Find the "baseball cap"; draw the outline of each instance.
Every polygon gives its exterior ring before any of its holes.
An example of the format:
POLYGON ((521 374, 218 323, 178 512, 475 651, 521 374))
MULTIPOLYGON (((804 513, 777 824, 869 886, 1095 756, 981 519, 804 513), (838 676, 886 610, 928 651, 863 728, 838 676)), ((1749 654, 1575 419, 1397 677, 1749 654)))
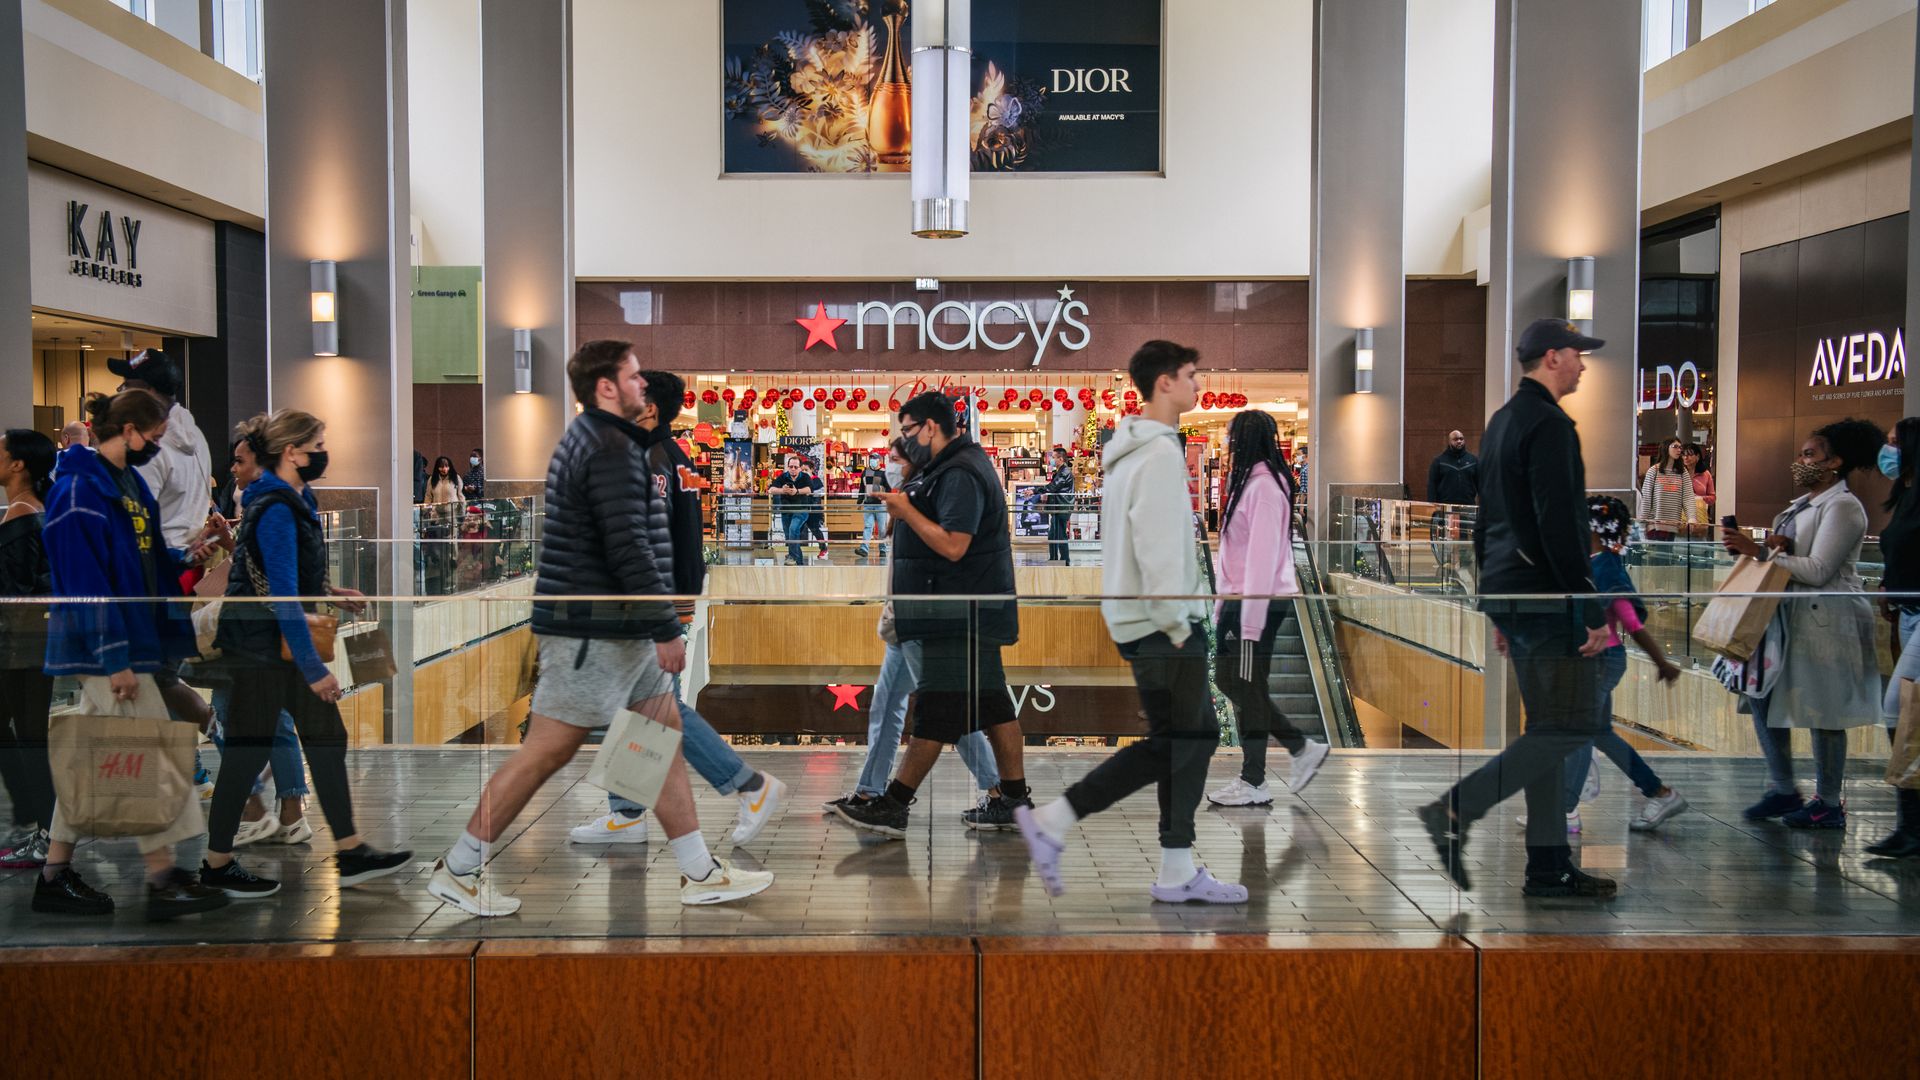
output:
POLYGON ((1605 341, 1581 334, 1575 324, 1564 319, 1542 318, 1531 322, 1521 333, 1516 351, 1522 361, 1530 360, 1555 349, 1572 348, 1585 352, 1604 346, 1605 341))
POLYGON ((108 361, 108 370, 124 379, 135 379, 145 383, 156 391, 168 397, 178 397, 179 377, 178 368, 166 353, 157 349, 145 349, 130 358, 115 358, 108 361))

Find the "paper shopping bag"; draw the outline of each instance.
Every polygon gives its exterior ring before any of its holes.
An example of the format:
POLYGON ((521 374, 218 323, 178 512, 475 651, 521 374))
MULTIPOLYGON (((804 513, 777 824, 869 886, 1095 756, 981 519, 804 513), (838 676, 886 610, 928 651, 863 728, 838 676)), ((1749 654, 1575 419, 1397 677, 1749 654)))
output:
POLYGON ((393 677, 397 671, 390 637, 384 628, 374 626, 343 637, 353 684, 358 685, 379 682, 393 677))
POLYGON ((1791 577, 1785 567, 1742 556, 1694 627, 1693 638, 1707 649, 1744 663, 1759 645, 1781 601, 1779 595, 1748 595, 1782 593, 1787 587, 1791 577))
POLYGON ((643 806, 656 806, 681 740, 682 733, 629 710, 622 710, 609 728, 587 777, 588 782, 643 806))
POLYGON ((1893 736, 1891 753, 1885 779, 1888 784, 1899 788, 1920 789, 1920 683, 1903 678, 1900 682, 1900 708, 1899 721, 1893 736))
POLYGON ((198 734, 193 725, 172 721, 152 676, 140 675, 137 697, 131 702, 114 702, 106 677, 82 678, 80 708, 50 717, 49 756, 62 819, 83 835, 109 837, 148 835, 166 830, 179 818, 186 801, 197 797, 192 781, 193 753, 198 734))

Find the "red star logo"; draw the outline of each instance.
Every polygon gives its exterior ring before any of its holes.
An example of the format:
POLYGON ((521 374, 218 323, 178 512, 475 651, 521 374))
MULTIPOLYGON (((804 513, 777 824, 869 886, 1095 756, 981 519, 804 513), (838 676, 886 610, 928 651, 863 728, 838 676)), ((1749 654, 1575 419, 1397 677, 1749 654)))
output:
POLYGON ((817 303, 814 315, 809 318, 798 318, 793 321, 807 329, 808 337, 803 352, 819 343, 826 343, 832 350, 837 351, 837 342, 833 332, 848 320, 838 318, 832 318, 826 315, 823 303, 817 303))
POLYGON ((858 700, 859 695, 866 687, 858 685, 839 685, 829 684, 827 688, 835 698, 833 711, 837 711, 844 706, 858 711, 860 707, 858 700))

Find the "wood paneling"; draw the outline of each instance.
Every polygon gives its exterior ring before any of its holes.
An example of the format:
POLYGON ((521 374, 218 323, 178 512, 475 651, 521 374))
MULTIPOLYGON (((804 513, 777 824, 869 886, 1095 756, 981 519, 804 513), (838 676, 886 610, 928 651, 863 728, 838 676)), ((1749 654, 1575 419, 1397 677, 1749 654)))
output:
POLYGON ((379 745, 385 743, 384 718, 384 684, 374 683, 364 685, 345 696, 340 702, 342 718, 348 733, 349 745, 356 747, 379 745))
POLYGON ((535 641, 529 628, 522 628, 483 640, 472 647, 448 654, 416 668, 414 688, 414 742, 421 744, 448 743, 479 724, 494 727, 531 693, 535 641))
MULTIPOLYGON (((818 669, 821 673, 878 669, 884 645, 875 632, 881 604, 779 604, 715 604, 711 609, 711 657, 715 682, 725 682, 728 669, 753 668, 818 669)), ((1007 667, 1049 669, 1061 683, 1072 681, 1074 668, 1124 667, 1096 605, 1082 602, 1056 604, 1024 603, 1020 604, 1020 642, 1004 650, 1001 658, 1007 667)))
MULTIPOLYGON (((1480 748, 1485 746, 1483 718, 1484 685, 1481 673, 1344 621, 1337 624, 1337 639, 1346 675, 1354 694, 1387 720, 1382 729, 1392 731, 1402 724, 1449 748, 1480 748)), ((1383 745, 1400 746, 1398 740, 1383 745)))
POLYGON ((1369 936, 1313 935, 981 939, 982 1075, 993 1078, 1210 1077, 1432 1078, 1473 1076, 1475 954, 1455 937, 1410 934, 1369 936))
POLYGON ((1913 1001, 1920 1000, 1920 942, 1909 939, 1724 937, 1560 938, 1519 935, 1476 937, 1481 952, 1482 1075, 1490 1080, 1561 1075, 1711 1077, 1911 1077, 1920 1058, 1920 1027, 1911 1022, 1913 1001), (1818 1017, 1809 1015, 1809 998, 1817 1000, 1818 1017))
POLYGON ((8 1048, 9 1075, 115 1077, 179 1075, 222 1077, 282 1072, 307 1078, 395 1076, 461 1078, 470 1076, 471 942, 281 946, 169 947, 0 951, 0 998, 19 1030, 39 1033, 8 1048))
POLYGON ((476 1028, 475 1075, 491 1077, 726 1076, 839 1077, 966 1077, 975 1075, 977 1015, 976 961, 970 941, 962 939, 692 938, 598 942, 530 943, 489 942, 482 946, 474 970, 476 1028))

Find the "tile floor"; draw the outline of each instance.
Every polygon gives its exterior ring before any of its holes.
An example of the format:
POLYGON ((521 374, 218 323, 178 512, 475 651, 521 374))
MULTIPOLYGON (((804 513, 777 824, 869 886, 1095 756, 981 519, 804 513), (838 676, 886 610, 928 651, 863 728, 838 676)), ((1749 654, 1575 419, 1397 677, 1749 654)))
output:
MULTIPOLYGON (((945 757, 924 790, 906 841, 879 841, 822 815, 819 803, 846 790, 860 765, 860 749, 749 749, 745 758, 791 785, 788 809, 736 858, 780 874, 774 889, 745 903, 705 908, 679 906, 673 859, 658 831, 650 844, 594 848, 568 844, 567 831, 601 811, 603 794, 584 782, 584 759, 549 783, 496 847, 492 871, 525 905, 516 917, 480 921, 438 904, 423 889, 433 860, 463 828, 480 783, 510 751, 460 748, 407 748, 357 751, 351 759, 361 831, 381 845, 411 847, 418 857, 409 872, 355 891, 337 888, 324 828, 311 846, 247 849, 245 865, 286 882, 279 896, 152 927, 138 917, 139 862, 129 841, 90 842, 77 855, 81 873, 122 902, 111 920, 39 916, 28 910, 29 871, 0 871, 0 946, 510 937, 868 934, 944 935, 1310 931, 1920 934, 1920 862, 1887 865, 1860 850, 1890 828, 1893 802, 1872 763, 1858 763, 1848 793, 1855 817, 1845 832, 1802 833, 1740 819, 1762 776, 1757 758, 1660 754, 1653 763, 1694 805, 1656 834, 1632 834, 1625 825, 1638 795, 1610 768, 1577 843, 1585 866, 1620 879, 1622 894, 1611 902, 1526 900, 1517 891, 1524 858, 1515 800, 1478 825, 1467 848, 1476 889, 1462 895, 1443 877, 1412 808, 1433 798, 1482 755, 1413 751, 1339 751, 1301 798, 1282 794, 1271 808, 1202 809, 1196 853, 1219 877, 1248 884, 1251 901, 1228 909, 1155 905, 1145 896, 1157 859, 1155 802, 1146 792, 1083 824, 1069 843, 1066 894, 1051 900, 1040 890, 1017 834, 973 834, 957 818, 972 796, 958 759, 945 757)), ((1038 797, 1051 798, 1100 759, 1099 750, 1030 750, 1028 773, 1038 797)), ((723 849, 736 804, 709 791, 699 801, 708 841, 723 849)), ((1234 775, 1238 751, 1224 748, 1212 763, 1214 785, 1234 775)))

